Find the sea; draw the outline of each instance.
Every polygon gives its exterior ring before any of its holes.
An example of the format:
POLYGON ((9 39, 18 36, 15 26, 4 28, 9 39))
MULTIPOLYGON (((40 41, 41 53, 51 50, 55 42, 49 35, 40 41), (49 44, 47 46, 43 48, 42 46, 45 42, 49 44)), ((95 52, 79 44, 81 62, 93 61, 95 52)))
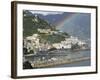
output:
MULTIPOLYGON (((51 55, 47 55, 45 52, 46 56, 52 56, 52 57, 56 55, 57 55, 56 58, 58 57, 61 58, 59 57, 64 58, 60 55, 66 56, 67 55, 71 57, 72 58, 86 57, 90 57, 91 58, 91 54, 90 50, 74 51, 66 50, 56 50, 51 53, 51 54, 49 53, 51 55), (53 53, 54 54, 52 54, 52 53, 53 53)), ((54 67, 52 68, 63 67, 76 67, 87 66, 91 66, 91 59, 90 59, 87 60, 79 61, 71 63, 65 64, 63 64, 55 66, 50 67, 50 68, 54 67)), ((38 56, 30 55, 32 56, 25 56, 25 59, 29 61, 34 61, 34 57, 41 57, 41 53, 39 53, 38 56)), ((42 56, 44 56, 43 54, 42 56)), ((35 60, 36 60, 36 59, 35 58, 35 60)))

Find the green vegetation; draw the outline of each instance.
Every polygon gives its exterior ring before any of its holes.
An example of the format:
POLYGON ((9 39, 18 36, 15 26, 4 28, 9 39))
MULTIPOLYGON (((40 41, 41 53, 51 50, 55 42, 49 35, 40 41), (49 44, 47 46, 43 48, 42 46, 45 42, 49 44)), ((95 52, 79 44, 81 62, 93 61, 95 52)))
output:
POLYGON ((58 43, 65 40, 65 37, 61 35, 56 34, 50 35, 42 34, 38 34, 40 35, 40 39, 43 43, 43 41, 45 41, 49 43, 56 43, 54 42, 58 43), (41 40, 41 39, 42 39, 43 40, 41 40))
POLYGON ((31 15, 26 15, 29 14, 29 12, 25 11, 24 10, 23 15, 24 15, 26 16, 23 16, 23 28, 24 28, 23 32, 23 36, 26 37, 31 35, 35 33, 37 33, 37 29, 39 28, 44 29, 48 29, 55 30, 55 27, 50 25, 48 22, 42 19, 37 16, 38 17, 31 15))
POLYGON ((73 50, 82 48, 78 45, 78 43, 77 43, 73 45, 72 45, 71 49, 73 50))
POLYGON ((51 43, 49 44, 54 43, 58 43, 64 40, 65 40, 66 37, 70 37, 68 36, 70 35, 64 32, 61 32, 54 27, 56 26, 54 26, 46 21, 47 20, 41 19, 39 16, 35 15, 37 16, 31 15, 33 14, 28 11, 23 11, 23 35, 24 37, 31 36, 34 34, 38 34, 40 39, 40 42, 43 43, 51 43), (52 31, 58 32, 55 34, 54 32, 53 34, 47 33, 41 33, 37 30, 40 29, 50 29, 52 31))

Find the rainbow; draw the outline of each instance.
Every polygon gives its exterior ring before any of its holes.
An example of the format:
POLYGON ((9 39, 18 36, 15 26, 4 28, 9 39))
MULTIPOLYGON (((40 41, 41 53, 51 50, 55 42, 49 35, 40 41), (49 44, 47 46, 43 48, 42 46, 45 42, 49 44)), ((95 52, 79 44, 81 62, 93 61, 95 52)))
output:
POLYGON ((64 17, 61 21, 57 22, 56 28, 60 28, 64 26, 65 23, 67 23, 78 16, 80 14, 69 14, 69 17, 68 15, 64 17))

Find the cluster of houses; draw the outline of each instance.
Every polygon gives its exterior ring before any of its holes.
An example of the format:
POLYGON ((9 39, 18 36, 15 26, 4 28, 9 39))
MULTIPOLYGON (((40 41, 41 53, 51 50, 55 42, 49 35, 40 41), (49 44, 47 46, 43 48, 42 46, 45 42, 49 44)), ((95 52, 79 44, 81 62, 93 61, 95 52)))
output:
POLYGON ((57 34, 59 32, 55 31, 54 31, 50 29, 42 29, 38 28, 38 30, 37 28, 38 32, 48 34, 52 35, 53 34, 57 34))
POLYGON ((80 40, 76 37, 72 37, 72 36, 69 38, 65 38, 65 40, 60 42, 61 43, 56 43, 52 44, 53 46, 54 47, 58 49, 63 49, 61 48, 67 49, 71 49, 72 45, 75 45, 76 44, 80 46, 80 47, 84 47, 82 46, 86 44, 86 43, 80 40))
POLYGON ((51 48, 51 45, 47 43, 46 44, 42 43, 40 43, 39 35, 37 34, 33 34, 33 35, 25 38, 23 44, 24 42, 24 49, 25 47, 28 51, 29 53, 32 49, 34 52, 35 53, 38 51, 45 51, 51 48))
MULTIPOLYGON (((29 51, 27 52, 34 51, 34 53, 37 53, 37 51, 46 51, 52 48, 60 49, 64 48, 65 49, 71 49, 72 45, 77 44, 81 47, 84 48, 83 44, 84 46, 86 43, 85 42, 80 40, 76 37, 71 36, 70 38, 65 38, 65 40, 60 42, 61 43, 51 43, 53 44, 45 43, 45 44, 40 42, 39 35, 40 34, 34 34, 31 36, 29 36, 25 38, 23 42, 24 44, 24 48, 25 48, 29 51)), ((37 29, 42 32, 44 31, 45 32, 44 30, 37 29)), ((47 32, 50 32, 48 29, 47 32)))

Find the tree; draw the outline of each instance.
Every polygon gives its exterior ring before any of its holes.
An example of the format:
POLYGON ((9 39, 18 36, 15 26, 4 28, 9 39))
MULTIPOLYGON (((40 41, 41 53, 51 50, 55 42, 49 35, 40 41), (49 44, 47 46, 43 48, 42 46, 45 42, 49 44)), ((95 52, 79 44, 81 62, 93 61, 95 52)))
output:
POLYGON ((32 69, 31 63, 28 61, 27 61, 23 63, 23 69, 32 69))

